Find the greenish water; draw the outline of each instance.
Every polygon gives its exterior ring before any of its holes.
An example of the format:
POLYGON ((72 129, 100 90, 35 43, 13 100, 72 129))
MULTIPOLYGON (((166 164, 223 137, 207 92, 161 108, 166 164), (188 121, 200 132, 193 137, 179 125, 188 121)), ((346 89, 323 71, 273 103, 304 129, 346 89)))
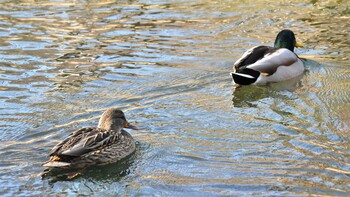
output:
POLYGON ((348 1, 270 1, 226 1, 222 0, 168 1, 12 1, 0 2, 0 142, 0 196, 73 196, 78 195, 139 196, 216 196, 220 195, 295 196, 321 195, 330 196, 347 196, 350 191, 350 113, 349 23, 350 10, 348 1), (122 162, 101 167, 94 167, 83 170, 82 175, 71 181, 53 175, 42 179, 41 174, 45 169, 40 164, 48 159, 46 155, 51 148, 72 131, 81 127, 97 125, 99 116, 108 107, 119 107, 125 112, 129 121, 140 127, 140 131, 130 131, 137 142, 137 151, 133 156, 122 162), (257 45, 272 45, 277 32, 284 28, 292 29, 305 47, 295 52, 306 59, 306 72, 301 78, 276 84, 238 87, 232 84, 229 73, 235 60, 239 58, 245 50, 257 45))

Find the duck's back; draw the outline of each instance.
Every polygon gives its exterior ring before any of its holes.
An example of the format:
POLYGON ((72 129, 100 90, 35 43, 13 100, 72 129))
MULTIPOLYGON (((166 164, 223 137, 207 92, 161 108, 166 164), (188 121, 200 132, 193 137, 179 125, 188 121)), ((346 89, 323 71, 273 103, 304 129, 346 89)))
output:
POLYGON ((72 165, 79 165, 80 161, 78 160, 82 160, 91 161, 95 164, 102 164, 113 163, 123 159, 127 157, 132 154, 135 150, 136 149, 135 142, 131 135, 127 132, 123 130, 121 130, 121 132, 117 140, 91 152, 83 155, 79 159, 75 160, 72 160, 72 165))
POLYGON ((107 131, 99 128, 89 127, 75 131, 51 150, 49 154, 52 158, 43 166, 52 167, 62 167, 81 168, 93 165, 106 164, 116 162, 128 156, 135 151, 135 143, 131 135, 122 129, 119 131, 107 131))
POLYGON ((258 46, 250 49, 243 54, 242 57, 237 60, 234 64, 234 69, 238 70, 237 69, 245 67, 249 65, 253 64, 264 57, 267 54, 276 51, 276 49, 272 47, 266 46, 258 46))

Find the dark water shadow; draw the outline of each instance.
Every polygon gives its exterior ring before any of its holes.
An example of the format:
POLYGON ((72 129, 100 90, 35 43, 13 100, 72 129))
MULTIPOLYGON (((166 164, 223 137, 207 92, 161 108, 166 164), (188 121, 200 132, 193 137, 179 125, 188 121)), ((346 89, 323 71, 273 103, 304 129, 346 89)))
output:
POLYGON ((42 175, 42 180, 48 180, 50 185, 51 185, 57 182, 66 181, 72 181, 80 178, 96 180, 96 181, 101 180, 110 180, 117 181, 130 173, 129 167, 133 164, 133 155, 128 158, 122 160, 115 163, 103 165, 93 166, 87 168, 81 169, 63 169, 57 168, 45 169, 42 175))

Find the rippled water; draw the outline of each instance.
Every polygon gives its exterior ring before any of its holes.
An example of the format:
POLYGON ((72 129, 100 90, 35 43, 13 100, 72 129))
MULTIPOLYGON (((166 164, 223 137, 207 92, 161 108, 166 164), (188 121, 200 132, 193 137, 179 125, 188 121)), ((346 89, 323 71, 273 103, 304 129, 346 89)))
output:
POLYGON ((196 195, 317 195, 346 196, 350 190, 350 115, 349 29, 349 3, 345 1, 298 1, 277 3, 271 0, 257 1, 211 1, 207 0, 181 1, 166 0, 162 1, 9 1, 0 2, 0 123, 0 183, 2 196, 91 195, 155 195, 159 196, 196 195), (46 153, 58 142, 72 131, 81 127, 97 125, 100 114, 108 107, 119 107, 125 111, 128 119, 143 130, 130 131, 137 141, 137 152, 130 158, 122 162, 101 167, 94 167, 83 170, 82 176, 70 181, 54 177, 41 178, 44 169, 40 164, 47 160, 46 153), (229 74, 233 63, 247 49, 255 45, 266 44, 271 45, 277 32, 285 27, 295 31, 298 39, 304 43, 304 48, 296 51, 302 58, 306 58, 306 72, 302 78, 265 86, 248 86, 238 87, 232 84, 229 74))

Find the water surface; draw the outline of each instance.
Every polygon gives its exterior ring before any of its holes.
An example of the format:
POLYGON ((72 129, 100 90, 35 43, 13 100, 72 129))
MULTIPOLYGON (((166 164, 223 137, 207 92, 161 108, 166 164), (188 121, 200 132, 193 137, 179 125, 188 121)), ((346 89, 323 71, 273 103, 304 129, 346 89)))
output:
POLYGON ((315 195, 346 196, 350 189, 350 159, 349 155, 350 111, 349 29, 349 4, 345 1, 299 1, 277 3, 269 0, 259 1, 209 1, 205 0, 185 1, 131 1, 15 1, 9 0, 0 2, 0 122, 0 137, 2 145, 0 149, 0 192, 1 196, 92 195, 157 195, 161 196, 192 195, 200 196, 235 195, 283 195, 300 196, 315 195), (130 131, 137 142, 137 150, 133 156, 122 162, 101 167, 85 168, 83 175, 71 181, 54 177, 41 178, 44 169, 40 164, 49 158, 45 156, 53 146, 75 129, 96 125, 102 112, 109 107, 119 107, 126 113, 128 120, 143 129, 139 131, 130 131), (284 28, 292 29, 305 48, 295 50, 305 60, 306 72, 302 77, 290 81, 264 86, 246 86, 238 87, 232 84, 229 73, 235 60, 248 48, 261 44, 272 45, 277 32, 284 28))

